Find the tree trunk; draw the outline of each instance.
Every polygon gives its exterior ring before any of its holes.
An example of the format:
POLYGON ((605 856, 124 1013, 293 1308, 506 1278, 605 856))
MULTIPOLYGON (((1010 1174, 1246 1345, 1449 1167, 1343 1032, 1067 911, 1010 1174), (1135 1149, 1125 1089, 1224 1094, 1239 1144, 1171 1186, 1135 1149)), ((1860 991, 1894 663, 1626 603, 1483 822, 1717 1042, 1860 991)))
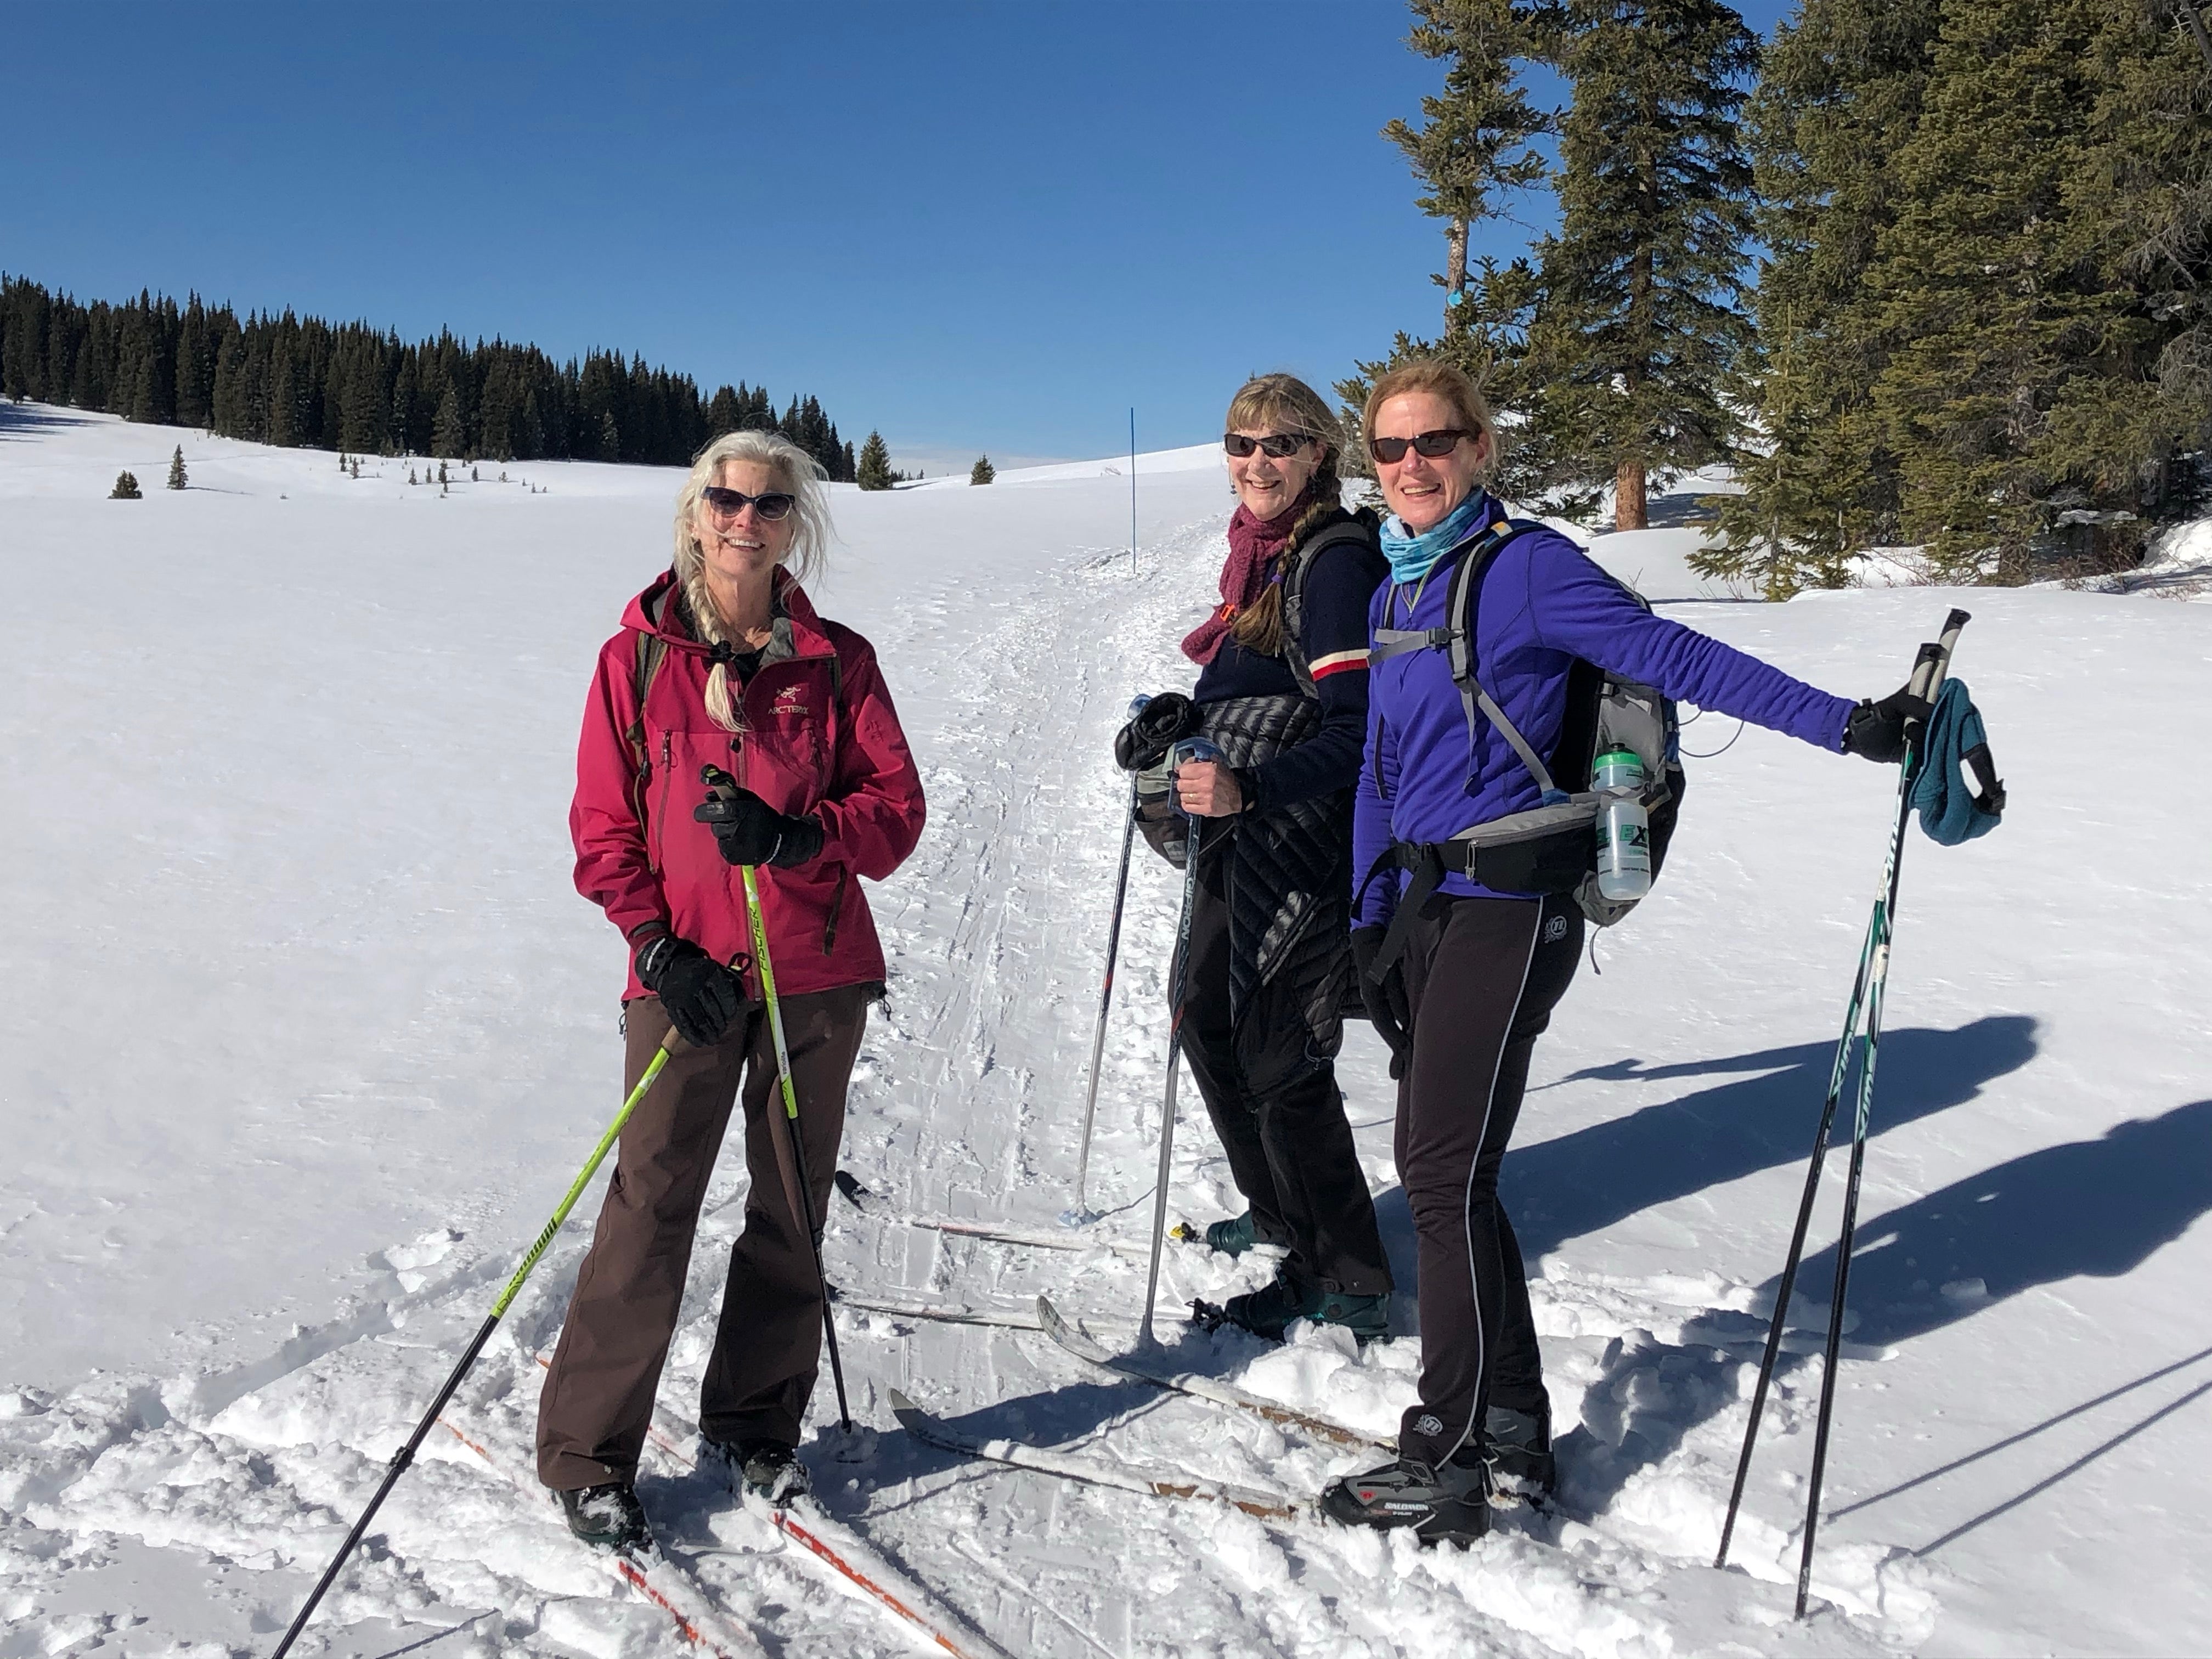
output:
POLYGON ((1469 230, 1468 221, 1463 217, 1454 217, 1447 226, 1448 253, 1446 273, 1447 300, 1445 308, 1445 325, 1448 332, 1452 323, 1455 302, 1465 284, 1469 230))
POLYGON ((1615 531, 1643 530, 1648 527, 1646 469, 1641 461, 1622 460, 1618 464, 1616 476, 1615 531))

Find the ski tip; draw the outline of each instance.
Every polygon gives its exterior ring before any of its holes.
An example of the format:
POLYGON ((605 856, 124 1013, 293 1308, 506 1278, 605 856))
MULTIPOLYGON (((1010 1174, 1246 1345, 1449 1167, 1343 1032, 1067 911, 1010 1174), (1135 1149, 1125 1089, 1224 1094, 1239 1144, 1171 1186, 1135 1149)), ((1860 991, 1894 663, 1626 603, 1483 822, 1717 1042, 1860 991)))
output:
POLYGON ((917 1404, 898 1389, 887 1389, 887 1398, 894 1416, 901 1425, 910 1431, 917 1431, 927 1420, 927 1415, 917 1404))
POLYGON ((1188 1243, 1200 1242, 1203 1236, 1187 1221, 1179 1221, 1169 1231, 1169 1237, 1179 1243, 1188 1243))
POLYGON ((834 1185, 856 1208, 866 1209, 867 1200, 872 1196, 868 1190, 849 1170, 839 1169, 834 1176, 834 1185))

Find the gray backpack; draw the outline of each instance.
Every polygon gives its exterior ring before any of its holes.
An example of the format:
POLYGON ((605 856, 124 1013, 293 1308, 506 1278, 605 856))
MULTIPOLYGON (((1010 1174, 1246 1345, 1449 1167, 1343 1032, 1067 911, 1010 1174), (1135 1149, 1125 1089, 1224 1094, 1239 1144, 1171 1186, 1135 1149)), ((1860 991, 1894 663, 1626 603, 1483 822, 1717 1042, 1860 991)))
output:
MULTIPOLYGON (((1567 677, 1565 720, 1550 762, 1540 756, 1483 687, 1474 653, 1481 580, 1502 547, 1515 536, 1540 525, 1500 520, 1458 556, 1447 597, 1445 627, 1430 629, 1376 629, 1370 664, 1414 650, 1444 650, 1464 704, 1473 746, 1479 720, 1487 720, 1515 750, 1539 785, 1539 805, 1463 830, 1445 842, 1395 844, 1383 854, 1368 879, 1392 864, 1413 874, 1396 914, 1409 917, 1449 872, 1465 875, 1494 891, 1573 895, 1587 919, 1601 927, 1620 921, 1639 901, 1606 899, 1596 888, 1596 821, 1604 798, 1590 788, 1592 760, 1609 749, 1626 746, 1642 760, 1646 781, 1639 797, 1649 815, 1651 872, 1657 878, 1687 782, 1681 765, 1676 705, 1656 690, 1577 660, 1567 677)), ((1403 948, 1401 939, 1385 941, 1378 969, 1403 948)), ((1622 589, 1648 611, 1649 605, 1624 585, 1622 589)))

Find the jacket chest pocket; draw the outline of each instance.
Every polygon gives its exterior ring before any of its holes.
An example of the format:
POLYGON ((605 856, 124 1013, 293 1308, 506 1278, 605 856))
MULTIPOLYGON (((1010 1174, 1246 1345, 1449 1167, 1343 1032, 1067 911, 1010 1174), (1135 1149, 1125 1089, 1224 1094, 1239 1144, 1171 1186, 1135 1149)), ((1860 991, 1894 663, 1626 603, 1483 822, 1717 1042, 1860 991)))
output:
POLYGON ((830 781, 828 742, 820 712, 811 699, 784 695, 756 717, 744 738, 749 764, 739 775, 748 787, 780 811, 801 812, 821 802, 830 781))

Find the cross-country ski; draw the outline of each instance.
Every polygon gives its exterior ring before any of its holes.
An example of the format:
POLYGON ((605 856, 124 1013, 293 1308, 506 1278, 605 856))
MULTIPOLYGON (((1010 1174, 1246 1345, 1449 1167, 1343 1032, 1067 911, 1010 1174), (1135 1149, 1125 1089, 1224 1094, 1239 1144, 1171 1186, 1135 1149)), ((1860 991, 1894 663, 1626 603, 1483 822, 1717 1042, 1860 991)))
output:
POLYGON ((2212 896, 2194 772, 2212 619, 2212 0, 1686 0, 1680 6, 1397 0, 1379 6, 561 9, 483 0, 422 29, 216 27, 187 9, 16 8, 0 307, 0 1659, 1387 1659, 2192 1653, 2212 1623, 2212 1349, 2188 1319, 2212 1273, 2212 896))

